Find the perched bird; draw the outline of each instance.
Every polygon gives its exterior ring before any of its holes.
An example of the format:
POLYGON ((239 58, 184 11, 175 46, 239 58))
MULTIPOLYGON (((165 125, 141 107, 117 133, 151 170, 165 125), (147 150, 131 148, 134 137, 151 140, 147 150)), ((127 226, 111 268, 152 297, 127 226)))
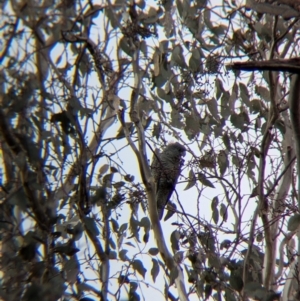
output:
POLYGON ((154 177, 156 184, 156 194, 157 208, 159 219, 162 219, 164 209, 168 202, 174 190, 183 165, 184 161, 182 157, 185 156, 186 150, 184 146, 177 142, 168 145, 161 153, 157 152, 154 154, 153 159, 151 166, 152 173, 154 177))

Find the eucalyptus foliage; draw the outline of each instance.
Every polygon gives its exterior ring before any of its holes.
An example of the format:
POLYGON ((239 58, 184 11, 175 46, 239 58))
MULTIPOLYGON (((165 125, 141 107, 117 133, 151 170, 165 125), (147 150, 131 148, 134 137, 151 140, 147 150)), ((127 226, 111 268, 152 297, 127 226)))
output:
POLYGON ((267 1, 263 3, 235 1, 182 0, 140 1, 13 0, 2 1, 0 75, 0 137, 4 175, 0 193, 1 265, 0 296, 2 300, 82 300, 178 300, 204 300, 211 298, 230 301, 254 299, 262 301, 299 299, 298 232, 300 223, 297 181, 295 140, 300 134, 292 129, 288 103, 290 74, 281 70, 254 72, 232 71, 226 67, 234 62, 292 58, 299 54, 299 1, 267 1), (159 221, 155 201, 155 184, 149 165, 154 153, 175 140, 184 145, 188 151, 176 189, 168 205, 166 219, 159 221))

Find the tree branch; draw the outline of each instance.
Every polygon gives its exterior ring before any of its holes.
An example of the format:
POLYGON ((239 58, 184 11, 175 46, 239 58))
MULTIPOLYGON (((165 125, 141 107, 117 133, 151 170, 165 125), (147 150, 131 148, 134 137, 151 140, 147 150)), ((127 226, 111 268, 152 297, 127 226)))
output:
MULTIPOLYGON (((30 187, 28 179, 28 172, 30 169, 27 162, 28 154, 22 148, 16 139, 9 125, 6 121, 5 115, 2 109, 0 109, 0 132, 11 151, 14 156, 17 157, 16 162, 19 162, 18 166, 20 173, 22 185, 24 189, 26 195, 30 204, 36 220, 40 228, 48 232, 50 226, 50 222, 48 217, 45 213, 45 209, 41 207, 40 202, 37 198, 32 188, 30 187)), ((0 103, 2 103, 2 96, 0 96, 0 103)))
POLYGON ((300 73, 300 58, 293 58, 291 59, 276 59, 265 61, 258 61, 240 62, 236 62, 228 65, 227 68, 230 69, 236 70, 251 71, 276 71, 296 73, 300 73))

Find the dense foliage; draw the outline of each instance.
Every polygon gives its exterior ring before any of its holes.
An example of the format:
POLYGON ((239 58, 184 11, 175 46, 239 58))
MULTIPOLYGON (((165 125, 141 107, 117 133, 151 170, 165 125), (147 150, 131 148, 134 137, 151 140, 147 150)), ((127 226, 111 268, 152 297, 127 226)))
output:
POLYGON ((232 71, 227 68, 232 62, 290 58, 299 55, 299 17, 297 1, 267 1, 263 3, 235 1, 181 0, 137 1, 14 0, 2 1, 0 79, 0 137, 4 175, 0 197, 1 261, 0 297, 4 300, 148 300, 157 299, 204 300, 211 298, 231 301, 253 299, 262 301, 299 299, 298 230, 300 222, 296 165, 296 151, 288 103, 290 74, 282 72, 250 72, 232 71), (187 152, 176 189, 168 205, 167 216, 159 222, 155 201, 155 182, 149 166, 155 152, 175 140, 186 146, 187 152))

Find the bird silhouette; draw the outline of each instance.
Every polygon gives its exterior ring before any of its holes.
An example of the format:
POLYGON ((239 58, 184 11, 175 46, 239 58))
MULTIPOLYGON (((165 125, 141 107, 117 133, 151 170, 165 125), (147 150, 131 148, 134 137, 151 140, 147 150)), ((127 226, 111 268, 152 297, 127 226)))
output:
POLYGON ((159 219, 161 220, 163 215, 164 209, 168 202, 172 194, 175 189, 181 170, 182 166, 184 162, 183 158, 185 155, 186 150, 184 146, 177 142, 176 143, 172 143, 166 146, 164 150, 160 154, 157 150, 153 157, 151 168, 156 184, 156 194, 157 208, 159 219))

